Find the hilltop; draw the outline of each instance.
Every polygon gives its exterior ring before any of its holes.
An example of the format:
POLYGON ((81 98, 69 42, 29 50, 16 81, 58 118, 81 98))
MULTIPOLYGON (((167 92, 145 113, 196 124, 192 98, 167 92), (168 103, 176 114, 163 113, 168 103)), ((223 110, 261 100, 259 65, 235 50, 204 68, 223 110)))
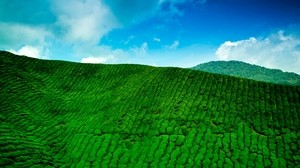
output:
POLYGON ((75 167, 226 167, 295 167, 300 164, 299 140, 300 128, 300 87, 274 84, 181 68, 161 68, 139 65, 120 65, 84 64, 59 61, 41 60, 14 55, 10 53, 1 51, 0 56, 0 136, 0 167, 10 166, 15 167, 75 167))
POLYGON ((270 69, 255 65, 254 65, 239 61, 211 61, 211 62, 200 64, 194 67, 192 67, 192 69, 197 70, 214 73, 227 75, 244 78, 251 79, 259 81, 274 83, 281 84, 296 85, 300 86, 300 75, 294 73, 284 72, 280 70, 276 69, 270 69))

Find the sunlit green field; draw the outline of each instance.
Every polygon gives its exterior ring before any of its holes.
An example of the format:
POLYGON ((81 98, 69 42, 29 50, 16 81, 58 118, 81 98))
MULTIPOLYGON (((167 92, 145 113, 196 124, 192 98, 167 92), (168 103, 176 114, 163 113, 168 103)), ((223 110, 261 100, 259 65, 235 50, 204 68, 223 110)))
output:
POLYGON ((6 52, 0 52, 0 167, 133 167, 295 167, 300 165, 300 87, 273 84, 186 69, 174 68, 160 68, 138 65, 98 65, 40 60, 12 55, 6 52))

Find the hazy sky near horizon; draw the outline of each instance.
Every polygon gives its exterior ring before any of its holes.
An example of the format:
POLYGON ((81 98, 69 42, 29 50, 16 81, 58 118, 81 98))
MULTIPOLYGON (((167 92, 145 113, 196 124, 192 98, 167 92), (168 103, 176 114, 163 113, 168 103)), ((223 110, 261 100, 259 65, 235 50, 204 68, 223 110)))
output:
POLYGON ((281 69, 285 71, 300 73, 300 0, 146 0, 27 0, 0 0, 0 50, 6 50, 17 54, 44 59, 63 60, 87 63, 126 63, 145 64, 157 66, 169 66, 190 67, 204 62, 216 60, 238 60, 271 68, 281 69))

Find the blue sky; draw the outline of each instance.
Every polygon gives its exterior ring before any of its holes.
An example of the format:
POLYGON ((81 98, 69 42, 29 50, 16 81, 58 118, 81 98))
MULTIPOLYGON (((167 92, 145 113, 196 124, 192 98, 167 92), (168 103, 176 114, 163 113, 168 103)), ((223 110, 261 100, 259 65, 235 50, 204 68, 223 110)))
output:
POLYGON ((285 71, 300 73, 300 0, 149 0, 145 1, 141 0, 32 0, 28 1, 18 0, 0 0, 0 49, 27 56, 44 59, 63 60, 87 63, 127 63, 144 64, 156 66, 169 66, 190 67, 202 63, 215 60, 238 60, 271 68, 281 69, 285 71))

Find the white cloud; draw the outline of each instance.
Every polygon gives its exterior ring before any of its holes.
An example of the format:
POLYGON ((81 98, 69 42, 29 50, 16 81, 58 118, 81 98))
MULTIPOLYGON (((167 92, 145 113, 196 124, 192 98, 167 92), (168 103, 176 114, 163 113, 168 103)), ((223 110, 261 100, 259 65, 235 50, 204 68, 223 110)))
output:
POLYGON ((162 40, 159 38, 154 38, 152 39, 156 42, 160 42, 162 40))
POLYGON ((101 45, 103 46, 96 46, 85 45, 81 46, 76 46, 76 48, 74 48, 76 53, 76 56, 81 57, 81 62, 84 63, 117 63, 121 60, 125 61, 128 56, 129 56, 128 52, 125 51, 121 49, 115 49, 111 48, 113 47, 101 45))
POLYGON ((176 40, 170 45, 165 46, 166 49, 171 49, 169 50, 177 49, 180 44, 178 40, 176 40))
POLYGON ((125 43, 126 45, 136 37, 134 35, 130 35, 126 41, 124 41, 124 45, 125 43))
POLYGON ((12 53, 17 55, 26 56, 34 58, 45 58, 43 59, 47 58, 46 53, 46 51, 41 51, 38 47, 28 46, 30 45, 26 45, 24 46, 18 50, 12 50, 14 49, 8 50, 8 51, 12 53))
POLYGON ((93 57, 95 56, 86 57, 82 58, 81 63, 96 63, 94 64, 99 63, 105 63, 110 60, 114 58, 112 55, 111 56, 105 57, 93 57))
POLYGON ((228 41, 224 42, 217 50, 215 54, 219 60, 238 60, 253 64, 254 64, 271 68, 281 69, 285 71, 294 72, 300 74, 300 38, 296 36, 292 35, 285 35, 283 30, 271 35, 265 38, 256 38, 252 37, 248 39, 234 42, 228 41))
POLYGON ((168 48, 172 49, 176 49, 179 45, 180 44, 178 40, 174 41, 173 44, 168 48))
POLYGON ((143 56, 147 55, 147 53, 149 48, 147 42, 144 42, 140 47, 136 47, 129 50, 131 51, 128 52, 133 52, 135 56, 143 56))
POLYGON ((72 43, 77 42, 86 42, 90 43, 95 44, 107 33, 113 29, 119 26, 114 16, 106 5, 102 1, 96 0, 54 0, 54 12, 57 16, 57 26, 61 28, 63 33, 63 36, 65 40, 72 43))
POLYGON ((232 50, 236 49, 241 46, 245 46, 249 47, 254 45, 257 41, 257 39, 253 37, 250 38, 245 40, 243 40, 234 42, 228 41, 224 42, 217 50, 216 53, 217 57, 222 60, 225 60, 232 56, 231 53, 232 50))

